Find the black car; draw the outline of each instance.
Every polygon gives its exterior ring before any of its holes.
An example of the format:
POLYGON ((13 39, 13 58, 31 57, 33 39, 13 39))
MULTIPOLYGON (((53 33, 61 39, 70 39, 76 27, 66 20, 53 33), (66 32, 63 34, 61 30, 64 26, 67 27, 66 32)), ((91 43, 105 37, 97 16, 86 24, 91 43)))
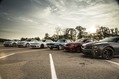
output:
POLYGON ((92 42, 84 44, 83 45, 83 49, 82 47, 83 51, 83 54, 86 55, 90 55, 94 57, 101 57, 105 59, 112 59, 115 55, 119 55, 119 36, 113 36, 115 37, 111 37, 105 38, 103 39, 98 42, 92 42))

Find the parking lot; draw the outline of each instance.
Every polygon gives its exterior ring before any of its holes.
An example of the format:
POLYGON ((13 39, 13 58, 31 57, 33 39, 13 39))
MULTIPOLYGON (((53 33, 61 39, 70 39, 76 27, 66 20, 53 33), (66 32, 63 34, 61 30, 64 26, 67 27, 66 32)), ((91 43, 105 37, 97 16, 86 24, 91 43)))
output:
POLYGON ((116 57, 111 60, 106 60, 98 58, 96 59, 90 57, 86 57, 81 53, 75 53, 65 52, 62 50, 58 51, 57 49, 51 50, 46 48, 44 49, 34 49, 26 48, 8 47, 3 47, 1 44, 0 47, 0 79, 119 79, 119 57, 116 57))

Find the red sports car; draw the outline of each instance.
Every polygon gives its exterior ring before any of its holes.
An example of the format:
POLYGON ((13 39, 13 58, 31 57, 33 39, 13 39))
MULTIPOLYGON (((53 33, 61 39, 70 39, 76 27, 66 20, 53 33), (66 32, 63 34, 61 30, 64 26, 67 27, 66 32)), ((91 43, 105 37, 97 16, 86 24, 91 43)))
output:
POLYGON ((72 43, 69 43, 64 46, 64 50, 66 51, 73 52, 82 52, 82 47, 81 49, 82 44, 89 42, 91 42, 91 40, 87 38, 81 38, 83 39, 79 39, 72 43))

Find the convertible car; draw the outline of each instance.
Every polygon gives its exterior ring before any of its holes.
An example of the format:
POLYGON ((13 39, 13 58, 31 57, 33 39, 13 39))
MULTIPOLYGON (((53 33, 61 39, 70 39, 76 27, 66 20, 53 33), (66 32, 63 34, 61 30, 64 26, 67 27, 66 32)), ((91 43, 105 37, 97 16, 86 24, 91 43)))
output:
POLYGON ((113 36, 115 37, 111 37, 105 38, 103 39, 98 42, 94 42, 83 44, 83 54, 86 55, 90 55, 94 57, 101 57, 105 59, 112 59, 115 55, 119 55, 119 36, 113 36))

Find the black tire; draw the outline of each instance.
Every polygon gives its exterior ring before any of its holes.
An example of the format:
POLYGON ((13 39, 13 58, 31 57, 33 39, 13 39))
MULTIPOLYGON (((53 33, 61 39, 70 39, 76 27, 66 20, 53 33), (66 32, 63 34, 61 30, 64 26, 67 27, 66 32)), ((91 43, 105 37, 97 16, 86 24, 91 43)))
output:
POLYGON ((12 46, 15 47, 16 47, 16 43, 13 43, 12 46))
POLYGON ((76 52, 81 53, 82 51, 81 47, 77 46, 79 47, 76 47, 76 52))
POLYGON ((21 46, 18 46, 18 48, 21 48, 21 46))
POLYGON ((44 43, 43 45, 42 43, 40 48, 44 48, 44 43))
POLYGON ((26 47, 30 47, 30 44, 28 43, 27 42, 26 47))
POLYGON ((6 45, 4 45, 4 47, 9 47, 6 45))
POLYGON ((53 50, 53 47, 50 47, 50 50, 53 50))
POLYGON ((104 48, 102 56, 103 58, 109 60, 113 58, 114 54, 114 50, 112 48, 108 47, 104 48))
POLYGON ((57 49, 60 50, 62 50, 62 46, 60 44, 57 49))

